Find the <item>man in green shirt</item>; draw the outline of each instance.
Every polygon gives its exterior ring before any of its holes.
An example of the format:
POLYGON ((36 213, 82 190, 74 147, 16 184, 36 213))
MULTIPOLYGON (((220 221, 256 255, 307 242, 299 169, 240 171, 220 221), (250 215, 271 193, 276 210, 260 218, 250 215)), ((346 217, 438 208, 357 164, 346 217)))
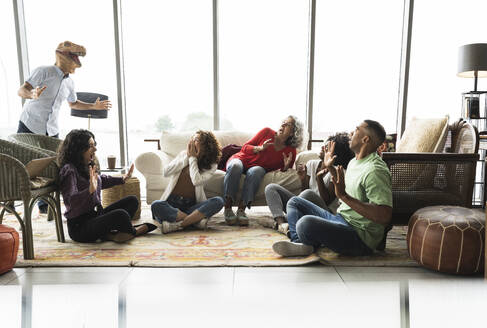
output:
POLYGON ((391 176, 387 166, 377 153, 377 149, 384 142, 386 134, 384 129, 380 123, 370 120, 364 120, 351 135, 350 148, 355 154, 355 158, 351 160, 345 175, 342 166, 334 167, 334 142, 330 143, 324 159, 324 164, 332 175, 336 196, 342 202, 335 215, 300 197, 292 197, 287 204, 287 215, 289 226, 290 241, 281 241, 274 243, 273 250, 283 256, 303 256, 310 255, 316 247, 324 246, 340 254, 357 256, 370 254, 379 247, 384 236, 384 230, 389 225, 392 214, 392 201, 391 176))

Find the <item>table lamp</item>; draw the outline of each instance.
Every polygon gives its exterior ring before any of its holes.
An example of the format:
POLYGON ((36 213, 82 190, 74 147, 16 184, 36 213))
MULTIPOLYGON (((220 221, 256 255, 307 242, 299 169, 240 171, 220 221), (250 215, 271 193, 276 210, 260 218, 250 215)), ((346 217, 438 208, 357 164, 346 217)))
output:
POLYGON ((474 90, 463 94, 463 115, 471 119, 477 119, 481 118, 480 109, 480 104, 479 100, 481 94, 485 94, 487 92, 477 91, 478 77, 487 77, 487 43, 476 43, 474 44, 469 44, 459 47, 458 65, 457 76, 462 77, 474 78, 474 90))
MULTIPOLYGON (((88 118, 88 130, 90 130, 90 118, 99 119, 103 119, 107 118, 108 109, 98 110, 87 110, 71 109, 71 116, 79 117, 88 118)), ((77 99, 84 102, 89 103, 94 103, 98 97, 101 100, 99 101, 108 100, 108 96, 102 94, 86 92, 77 92, 77 99)))

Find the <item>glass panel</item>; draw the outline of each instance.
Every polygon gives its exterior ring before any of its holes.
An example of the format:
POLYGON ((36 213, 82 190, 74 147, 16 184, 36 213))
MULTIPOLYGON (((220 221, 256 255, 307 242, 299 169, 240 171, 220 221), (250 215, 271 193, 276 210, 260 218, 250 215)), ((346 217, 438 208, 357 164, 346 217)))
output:
MULTIPOLYGON (((118 155, 120 151, 119 143, 115 55, 113 21, 113 2, 109 0, 87 0, 82 2, 74 0, 54 0, 47 2, 31 0, 24 0, 24 4, 30 67, 31 71, 41 65, 52 65, 55 61, 55 50, 60 42, 68 40, 85 47, 88 55, 79 58, 83 65, 72 76, 77 92, 94 92, 108 95, 113 106, 108 115, 108 119, 91 119, 91 131, 95 134, 98 144, 98 150, 97 155, 103 168, 106 167, 106 158, 108 154, 118 155)), ((80 128, 89 128, 87 119, 70 116, 70 109, 66 101, 61 108, 59 117, 60 137, 63 138, 71 129, 80 128)))
POLYGON ((20 115, 22 103, 21 98, 17 95, 17 91, 20 85, 19 78, 17 54, 15 34, 15 27, 12 1, 0 1, 0 45, 0 53, 0 137, 5 138, 10 134, 16 132, 20 115))
MULTIPOLYGON (((487 2, 480 0, 470 0, 448 2, 437 0, 415 2, 414 11, 413 33, 411 51, 409 88, 408 95, 407 117, 419 116, 434 117, 449 115, 451 122, 456 120, 461 116, 462 92, 472 91, 474 87, 474 82, 472 78, 463 78, 457 77, 458 51, 460 46, 472 43, 486 42, 485 33, 487 29, 487 21, 484 14, 487 10, 487 2), (441 7, 441 15, 437 14, 441 7), (431 21, 434 16, 434 25, 431 21)), ((487 83, 486 79, 479 78, 478 90, 487 90, 487 83)))
POLYGON ((304 121, 306 110, 309 7, 308 1, 296 0, 253 0, 245 1, 229 0, 220 2, 219 13, 219 72, 221 128, 257 131, 266 126, 276 129, 283 118, 290 114, 294 114, 304 121))
POLYGON ((328 135, 343 131, 349 132, 364 119, 372 119, 380 122, 388 133, 395 133, 401 48, 403 7, 403 0, 343 1, 328 1, 318 0, 316 7, 316 31, 313 135, 313 139, 325 139, 328 135))
POLYGON ((145 138, 159 138, 162 130, 176 131, 180 130, 213 129, 212 13, 212 1, 204 0, 127 1, 123 0, 122 5, 126 94, 129 141, 129 156, 132 161, 143 151, 157 150, 155 143, 144 143, 145 138))

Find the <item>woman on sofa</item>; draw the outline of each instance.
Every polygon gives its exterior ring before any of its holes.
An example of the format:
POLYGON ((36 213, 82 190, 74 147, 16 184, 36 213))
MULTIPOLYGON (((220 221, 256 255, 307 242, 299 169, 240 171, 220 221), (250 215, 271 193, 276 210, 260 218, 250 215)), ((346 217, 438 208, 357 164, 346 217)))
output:
MULTIPOLYGON (((329 137, 321 148, 319 159, 311 160, 304 165, 298 167, 297 171, 301 182, 302 191, 299 196, 330 212, 335 213, 339 205, 339 201, 336 197, 334 191, 334 186, 331 182, 331 175, 326 168, 324 164, 324 153, 331 148, 334 155, 334 162, 345 169, 350 161, 355 156, 349 146, 350 139, 348 133, 342 132, 329 137)), ((265 191, 266 202, 270 209, 273 217, 272 223, 270 219, 267 226, 274 229, 284 234, 288 234, 288 226, 286 218, 286 206, 289 199, 295 196, 294 194, 278 184, 273 183, 266 186, 265 191)))
POLYGON ((207 200, 203 187, 205 182, 211 178, 215 172, 221 155, 221 146, 212 132, 199 130, 193 135, 187 145, 187 150, 183 151, 163 169, 163 176, 171 178, 169 184, 160 200, 152 203, 151 208, 154 219, 162 224, 162 233, 167 233, 183 229, 188 226, 192 225, 205 230, 209 218, 221 210, 224 202, 222 197, 213 197, 207 200))
POLYGON ((126 175, 119 177, 114 177, 98 173, 94 163, 96 148, 95 136, 89 130, 72 130, 65 138, 58 151, 58 162, 61 168, 60 173, 60 187, 66 210, 64 214, 67 219, 68 232, 72 240, 79 242, 94 242, 100 239, 122 243, 156 229, 155 225, 148 223, 132 226, 131 221, 140 205, 136 196, 128 196, 104 208, 101 204, 101 189, 107 188, 124 183, 131 177, 133 170, 133 163, 126 175))
POLYGON ((303 124, 294 116, 289 115, 282 123, 277 132, 269 128, 265 128, 260 131, 251 139, 243 145, 241 151, 233 155, 226 164, 226 173, 224 178, 225 220, 229 225, 249 225, 249 220, 245 212, 246 207, 250 208, 251 204, 263 178, 266 172, 277 170, 285 171, 293 165, 296 157, 296 150, 302 143, 303 124), (235 201, 239 186, 240 179, 242 172, 246 175, 243 186, 242 193, 242 199, 240 200, 236 214, 232 211, 232 206, 235 201))

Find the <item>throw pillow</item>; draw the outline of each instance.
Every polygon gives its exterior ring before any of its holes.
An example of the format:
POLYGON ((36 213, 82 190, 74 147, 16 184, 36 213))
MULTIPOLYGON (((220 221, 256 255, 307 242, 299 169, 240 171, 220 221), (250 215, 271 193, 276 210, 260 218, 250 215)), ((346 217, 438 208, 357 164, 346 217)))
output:
POLYGON ((445 144, 448 131, 448 115, 442 118, 424 119, 413 117, 406 128, 397 147, 396 152, 400 153, 421 152, 442 152, 445 144))
POLYGON ((222 155, 217 167, 220 170, 226 171, 226 164, 228 160, 233 154, 237 153, 241 150, 242 146, 239 146, 234 144, 230 144, 222 148, 222 155))
MULTIPOLYGON (((424 152, 442 152, 445 145, 448 132, 448 116, 436 119, 424 119, 412 118, 401 139, 397 147, 396 152, 400 153, 413 152, 411 153, 424 152)), ((408 180, 411 181, 409 190, 422 190, 431 189, 437 172, 438 164, 423 164, 416 167, 412 167, 406 163, 403 165, 400 164, 396 166, 396 170, 401 170, 401 174, 408 176, 408 180)))

